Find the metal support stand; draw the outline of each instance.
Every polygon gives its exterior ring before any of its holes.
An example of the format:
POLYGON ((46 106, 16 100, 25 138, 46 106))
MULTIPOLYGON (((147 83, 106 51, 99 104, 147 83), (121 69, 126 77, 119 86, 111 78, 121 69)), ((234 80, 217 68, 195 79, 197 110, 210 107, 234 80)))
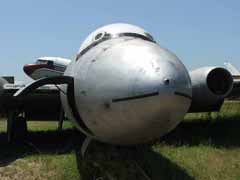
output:
POLYGON ((65 114, 63 109, 61 108, 60 112, 59 117, 58 130, 61 131, 63 129, 63 125, 65 114))
POLYGON ((27 124, 26 119, 24 115, 24 112, 21 116, 18 111, 14 110, 9 110, 7 114, 7 132, 8 142, 10 143, 15 141, 19 141, 23 139, 26 135, 27 131, 27 124))
POLYGON ((9 143, 13 141, 13 134, 14 128, 13 130, 13 125, 16 119, 16 112, 13 110, 9 110, 7 114, 7 135, 8 141, 9 143))
POLYGON ((81 154, 83 158, 85 154, 90 143, 91 143, 92 139, 91 137, 86 137, 82 145, 81 150, 81 154))

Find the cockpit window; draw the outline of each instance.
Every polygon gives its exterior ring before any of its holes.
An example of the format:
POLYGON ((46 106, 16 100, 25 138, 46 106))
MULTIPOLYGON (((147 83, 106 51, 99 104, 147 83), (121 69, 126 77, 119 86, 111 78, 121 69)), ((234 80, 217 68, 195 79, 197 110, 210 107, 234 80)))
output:
POLYGON ((97 41, 103 38, 104 36, 104 34, 105 33, 101 32, 99 33, 95 36, 94 40, 97 41))
POLYGON ((43 60, 37 60, 37 63, 35 64, 40 64, 38 65, 43 64, 53 66, 53 61, 43 60))
POLYGON ((153 41, 154 41, 154 39, 149 33, 145 32, 144 35, 145 33, 146 37, 153 41))
POLYGON ((50 66, 53 66, 54 65, 53 61, 48 61, 48 63, 46 63, 50 66))
POLYGON ((37 63, 35 64, 48 64, 48 61, 44 60, 37 60, 37 63))

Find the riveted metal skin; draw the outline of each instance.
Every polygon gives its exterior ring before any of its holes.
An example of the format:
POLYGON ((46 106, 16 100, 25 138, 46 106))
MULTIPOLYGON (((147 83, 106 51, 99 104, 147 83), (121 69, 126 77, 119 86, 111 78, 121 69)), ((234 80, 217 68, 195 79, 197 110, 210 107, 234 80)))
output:
POLYGON ((166 134, 179 124, 188 110, 191 103, 192 93, 190 78, 186 69, 179 59, 172 53, 153 42, 137 37, 120 36, 100 43, 90 49, 79 58, 78 61, 73 61, 66 70, 65 75, 74 77, 74 95, 76 102, 76 108, 82 120, 92 133, 91 135, 83 129, 74 116, 65 94, 60 94, 66 114, 82 132, 91 137, 104 142, 121 145, 129 145, 149 142, 166 134))

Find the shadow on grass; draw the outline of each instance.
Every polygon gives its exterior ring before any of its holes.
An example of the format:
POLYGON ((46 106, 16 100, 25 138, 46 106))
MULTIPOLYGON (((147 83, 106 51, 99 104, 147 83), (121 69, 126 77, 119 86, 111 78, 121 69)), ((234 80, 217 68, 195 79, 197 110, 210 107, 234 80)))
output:
POLYGON ((216 119, 212 119, 206 120, 198 119, 190 121, 184 121, 174 130, 166 136, 161 139, 161 143, 164 143, 168 145, 172 145, 179 146, 186 145, 193 146, 202 144, 205 145, 209 145, 214 146, 220 148, 225 148, 240 147, 240 116, 228 118, 220 117, 216 119))
MULTIPOLYGON (((75 152, 78 166, 79 172, 83 180, 98 178, 103 179, 139 179, 194 179, 186 173, 186 171, 160 154, 153 151, 150 146, 129 148, 117 147, 94 142, 90 145, 85 158, 83 160, 80 154, 80 148, 84 138, 82 134, 73 129, 68 129, 60 132, 56 131, 49 131, 29 132, 24 142, 16 144, 8 144, 6 133, 0 133, 0 167, 5 166, 19 158, 25 157, 30 155, 53 154, 65 154, 75 152)), ((222 118, 218 120, 202 120, 184 121, 173 131, 162 139, 161 143, 169 145, 179 146, 186 145, 193 146, 201 144, 212 145, 221 148, 240 147, 240 121, 237 117, 226 119, 222 118)))
POLYGON ((80 150, 84 137, 78 131, 70 129, 72 130, 66 130, 59 132, 55 131, 39 132, 29 132, 27 137, 24 142, 16 144, 8 144, 6 140, 6 134, 4 133, 0 134, 0 167, 4 167, 17 159, 29 156, 30 155, 55 154, 65 154, 75 152, 79 173, 83 180, 96 179, 109 180, 107 179, 145 180, 152 179, 150 180, 159 179, 194 179, 188 175, 185 170, 181 168, 176 164, 167 159, 161 155, 152 151, 150 146, 129 148, 117 147, 96 142, 92 142, 90 145, 84 160, 80 154, 80 150))
POLYGON ((185 170, 169 160, 160 154, 153 151, 150 146, 138 146, 130 148, 119 147, 102 144, 98 142, 92 142, 89 147, 87 153, 84 158, 80 154, 78 149, 76 152, 77 161, 78 165, 78 168, 81 173, 81 179, 84 180, 94 179, 109 180, 114 180, 112 179, 121 180, 151 180, 168 179, 175 180, 179 179, 184 180, 193 180, 194 178, 187 174, 185 170))
POLYGON ((7 141, 7 137, 6 133, 1 133, 0 136, 0 167, 5 166, 19 158, 21 158, 29 155, 40 154, 64 154, 69 153, 73 151, 79 146, 82 144, 84 137, 82 134, 75 130, 71 129, 67 130, 61 131, 46 131, 32 132, 28 132, 27 136, 24 140, 23 142, 15 143, 10 143, 10 145, 7 141))

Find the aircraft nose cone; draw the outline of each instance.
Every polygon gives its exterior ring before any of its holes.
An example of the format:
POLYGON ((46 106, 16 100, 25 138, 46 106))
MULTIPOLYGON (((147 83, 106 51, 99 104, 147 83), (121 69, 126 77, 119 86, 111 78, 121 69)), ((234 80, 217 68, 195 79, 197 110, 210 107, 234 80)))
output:
POLYGON ((188 72, 184 66, 178 58, 172 53, 165 49, 159 48, 155 54, 157 54, 154 58, 147 61, 142 59, 143 64, 140 67, 140 69, 145 69, 136 74, 133 82, 134 94, 143 95, 138 97, 142 97, 135 101, 129 102, 131 110, 130 112, 136 112, 130 119, 137 118, 135 119, 136 123, 135 126, 139 127, 138 135, 136 135, 135 140, 149 141, 148 140, 163 136, 177 126, 187 112, 191 102, 192 96, 192 91, 190 78, 188 72))
POLYGON ((48 68, 48 65, 42 64, 26 64, 25 66, 24 64, 23 70, 28 76, 32 75, 36 70, 43 68, 48 68))
POLYGON ((26 64, 28 65, 24 65, 23 70, 27 75, 29 75, 33 73, 34 69, 33 70, 32 65, 26 64))
MULTIPOLYGON (((139 57, 138 61, 140 64, 138 68, 139 69, 136 74, 131 74, 131 76, 134 76, 132 82, 133 86, 133 90, 135 94, 139 94, 148 92, 159 92, 159 94, 167 94, 175 96, 176 95, 191 99, 192 94, 192 90, 190 77, 186 68, 181 62, 174 54, 167 50, 162 48, 152 50, 149 54, 153 54, 152 56, 153 58, 146 59, 139 57)), ((151 55, 148 56, 151 57, 151 55)))
POLYGON ((189 107, 191 102, 191 83, 190 78, 186 69, 179 59, 172 53, 156 44, 149 42, 138 40, 133 40, 123 43, 119 43, 113 47, 108 49, 95 61, 90 64, 86 67, 87 71, 83 69, 75 72, 78 80, 75 79, 75 88, 76 92, 85 92, 78 96, 77 106, 82 118, 88 127, 90 127, 96 138, 108 143, 127 145, 132 144, 144 143, 160 137, 172 130, 183 118, 189 107))

